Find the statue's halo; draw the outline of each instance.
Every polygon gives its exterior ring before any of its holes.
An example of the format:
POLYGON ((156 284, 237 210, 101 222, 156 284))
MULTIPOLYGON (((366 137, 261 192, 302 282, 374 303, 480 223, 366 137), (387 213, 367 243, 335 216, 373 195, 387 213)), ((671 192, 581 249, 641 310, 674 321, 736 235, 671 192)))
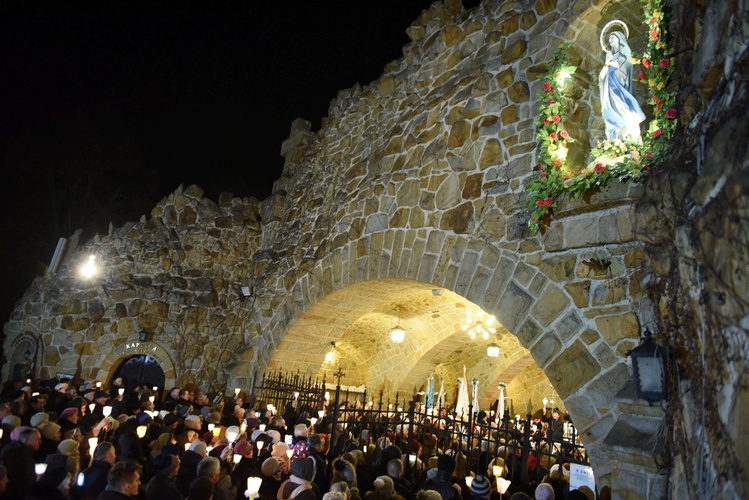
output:
POLYGON ((607 34, 611 27, 618 26, 622 27, 626 38, 628 39, 629 35, 628 26, 623 21, 619 20, 612 20, 605 25, 601 31, 600 38, 600 43, 603 50, 606 51, 610 50, 605 41, 607 34))

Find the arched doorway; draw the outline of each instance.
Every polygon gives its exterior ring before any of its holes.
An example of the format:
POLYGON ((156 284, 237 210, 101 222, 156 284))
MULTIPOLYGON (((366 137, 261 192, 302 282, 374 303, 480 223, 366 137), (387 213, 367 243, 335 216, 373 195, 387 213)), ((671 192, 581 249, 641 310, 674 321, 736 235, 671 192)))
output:
POLYGON ((165 375, 161 366, 157 360, 149 355, 139 354, 124 359, 114 372, 112 380, 121 377, 128 392, 138 386, 145 387, 151 389, 157 387, 157 392, 164 389, 165 383, 165 375))

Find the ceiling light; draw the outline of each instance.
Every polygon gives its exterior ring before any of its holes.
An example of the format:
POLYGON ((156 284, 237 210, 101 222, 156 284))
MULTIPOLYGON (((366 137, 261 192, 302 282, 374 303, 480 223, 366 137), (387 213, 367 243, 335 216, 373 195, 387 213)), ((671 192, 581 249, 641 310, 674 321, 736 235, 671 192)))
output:
POLYGON ((478 335, 481 335, 484 339, 488 340, 491 334, 495 334, 497 329, 492 326, 496 321, 495 317, 488 314, 485 319, 483 310, 479 310, 475 315, 470 311, 468 311, 464 322, 461 328, 469 334, 471 338, 475 340, 478 335))
POLYGON ((498 358, 500 351, 500 349, 498 345, 494 343, 492 343, 488 345, 487 350, 487 356, 494 358, 498 358))

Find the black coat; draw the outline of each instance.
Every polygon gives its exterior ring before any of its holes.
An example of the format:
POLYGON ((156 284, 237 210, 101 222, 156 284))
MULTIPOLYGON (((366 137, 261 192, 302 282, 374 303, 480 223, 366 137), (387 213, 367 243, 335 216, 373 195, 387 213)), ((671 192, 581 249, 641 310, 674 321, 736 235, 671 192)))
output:
POLYGON ((99 460, 94 460, 91 465, 82 471, 84 478, 84 483, 78 490, 79 494, 78 498, 82 500, 94 500, 106 488, 107 482, 107 477, 112 465, 105 461, 99 460))

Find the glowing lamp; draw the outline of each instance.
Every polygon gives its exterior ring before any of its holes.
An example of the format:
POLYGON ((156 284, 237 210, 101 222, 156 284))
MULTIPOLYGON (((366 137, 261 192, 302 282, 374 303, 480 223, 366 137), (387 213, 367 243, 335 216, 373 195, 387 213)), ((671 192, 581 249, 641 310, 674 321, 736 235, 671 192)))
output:
POLYGON ((391 331, 391 341, 394 343, 402 343, 404 340, 406 332, 405 330, 399 327, 394 327, 391 331))
POLYGON ((491 343, 487 348, 487 356, 494 358, 496 358, 499 356, 500 350, 499 346, 495 343, 491 343))

